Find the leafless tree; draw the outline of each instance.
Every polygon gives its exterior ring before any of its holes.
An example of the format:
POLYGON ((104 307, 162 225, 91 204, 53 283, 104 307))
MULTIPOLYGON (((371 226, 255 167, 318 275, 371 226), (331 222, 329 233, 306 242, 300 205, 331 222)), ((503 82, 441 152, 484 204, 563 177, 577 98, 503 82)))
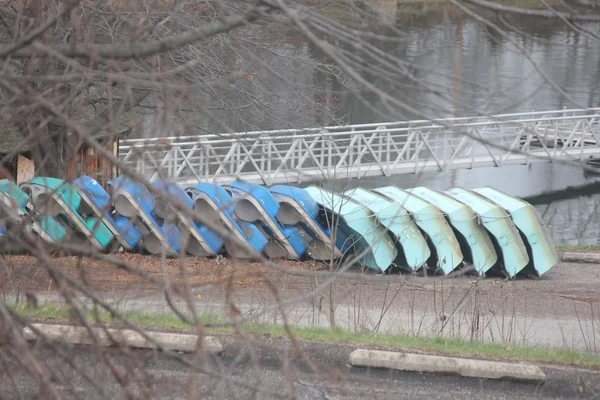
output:
MULTIPOLYGON (((394 25, 372 27, 371 21, 382 13, 380 1, 312 1, 262 0, 258 1, 106 0, 0 0, 0 147, 5 165, 21 153, 31 154, 38 175, 72 179, 67 167, 83 147, 94 150, 122 173, 148 186, 151 193, 170 198, 120 159, 105 144, 116 138, 216 134, 286 128, 306 128, 346 123, 348 118, 336 105, 350 93, 382 120, 398 120, 409 117, 433 119, 414 104, 440 101, 433 112, 445 116, 459 109, 475 115, 485 115, 488 110, 463 104, 452 88, 421 73, 425 68, 403 45, 404 32, 394 25), (330 6, 353 17, 347 20, 336 18, 330 6), (410 103, 403 92, 411 90, 421 97, 410 103), (301 40, 303 46, 289 46, 292 40, 301 40)), ((357 307, 348 319, 356 330, 384 331, 392 303, 415 304, 423 301, 423 289, 402 275, 384 276, 356 273, 357 257, 347 257, 344 263, 329 266, 265 259, 206 216, 189 210, 171 197, 173 209, 211 228, 231 244, 253 254, 249 261, 187 258, 146 257, 99 252, 84 243, 45 244, 25 227, 11 231, 7 246, 18 246, 31 256, 5 256, 2 263, 3 299, 0 303, 0 369, 11 398, 25 397, 39 391, 39 398, 88 397, 80 388, 91 388, 94 397, 163 398, 184 386, 188 397, 255 397, 259 394, 290 398, 299 397, 297 386, 303 384, 294 362, 299 361, 312 372, 343 387, 343 375, 317 355, 304 350, 290 327, 305 314, 288 310, 302 306, 316 319, 329 311, 328 321, 336 321, 332 285, 340 285, 335 295, 357 307), (203 353, 201 343, 192 357, 168 351, 148 335, 148 330, 119 305, 128 301, 156 313, 158 303, 199 338, 226 328, 237 336, 223 338, 234 351, 229 366, 203 353), (24 339, 24 326, 40 336, 30 320, 14 310, 24 294, 30 309, 54 302, 66 305, 71 323, 87 328, 95 344, 88 354, 50 342, 36 348, 24 339), (134 330, 156 345, 160 353, 147 359, 124 346, 103 347, 98 344, 104 340, 93 325, 104 327, 109 323, 134 330), (287 341, 271 342, 247 333, 245 322, 280 322, 287 341), (279 387, 262 383, 260 356, 265 352, 274 354, 283 380, 279 387), (190 376, 163 383, 164 376, 155 377, 172 362, 190 376), (236 377, 235 364, 249 359, 255 369, 236 377), (363 312, 362 304, 377 301, 378 316, 363 312), (369 283, 382 284, 383 297, 365 289, 369 283), (225 317, 207 321, 201 314, 218 312, 225 317), (87 370, 90 356, 99 368, 87 370), (23 378, 38 389, 23 386, 23 378), (220 286, 217 295, 209 289, 220 286)), ((516 340, 515 308, 506 293, 500 305, 483 293, 484 282, 477 280, 455 290, 431 285, 437 319, 415 316, 414 309, 404 311, 411 331, 481 339, 486 335, 505 337, 504 318, 511 321, 507 342, 516 340)), ((448 0, 453 11, 478 20, 525 57, 545 85, 577 107, 579 101, 549 77, 542 66, 487 13, 552 19, 597 40, 597 33, 581 24, 600 21, 597 15, 550 8, 534 11, 477 0, 448 0)), ((18 225, 7 206, 2 207, 4 220, 18 225)), ((584 336, 596 344, 594 325, 584 336)), ((456 78, 475 93, 473 82, 456 78)))

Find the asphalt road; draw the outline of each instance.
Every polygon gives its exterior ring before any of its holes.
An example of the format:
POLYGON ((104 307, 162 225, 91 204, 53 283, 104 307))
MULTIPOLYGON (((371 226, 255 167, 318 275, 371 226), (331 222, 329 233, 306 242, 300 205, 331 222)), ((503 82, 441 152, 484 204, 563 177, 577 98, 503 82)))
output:
MULTIPOLYGON (((226 348, 221 358, 199 360, 193 355, 176 354, 175 358, 145 350, 126 352, 113 348, 96 348, 89 346, 59 346, 58 351, 47 346, 35 346, 34 353, 41 365, 52 374, 51 385, 64 398, 92 400, 101 398, 116 399, 122 398, 151 399, 267 399, 286 398, 309 399, 484 399, 542 399, 593 398, 600 395, 600 373, 543 367, 548 379, 544 385, 536 385, 514 382, 462 378, 454 376, 410 373, 396 371, 355 368, 347 364, 348 356, 355 346, 308 343, 299 343, 301 351, 295 351, 288 340, 271 338, 255 343, 250 339, 243 342, 230 336, 222 336, 221 340, 226 348), (207 373, 196 372, 185 364, 200 365, 207 373)), ((4 399, 44 399, 49 397, 39 379, 30 377, 16 360, 7 356, 13 350, 0 345, 1 362, 0 397, 4 399)), ((27 359, 19 354, 21 360, 27 359)))

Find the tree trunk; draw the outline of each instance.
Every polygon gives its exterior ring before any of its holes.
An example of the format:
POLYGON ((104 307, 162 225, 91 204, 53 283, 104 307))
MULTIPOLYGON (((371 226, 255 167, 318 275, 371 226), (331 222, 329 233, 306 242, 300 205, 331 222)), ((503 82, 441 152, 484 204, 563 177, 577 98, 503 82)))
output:
MULTIPOLYGON (((68 163, 76 155, 78 146, 84 142, 76 134, 68 135, 66 127, 61 125, 49 124, 46 131, 39 134, 32 144, 31 149, 35 166, 35 175, 68 179, 68 163)), ((98 110, 94 118, 86 122, 82 129, 90 135, 95 135, 108 127, 113 120, 117 120, 139 104, 143 99, 149 95, 150 91, 145 89, 131 91, 132 95, 126 96, 112 109, 106 106, 98 110)), ((31 122, 28 127, 30 132, 35 127, 31 122)))
POLYGON ((74 153, 71 148, 73 145, 69 139, 64 128, 55 126, 49 126, 48 131, 41 134, 38 140, 33 143, 31 150, 35 166, 35 175, 40 176, 53 177, 63 179, 67 179, 67 167, 72 154, 74 153))

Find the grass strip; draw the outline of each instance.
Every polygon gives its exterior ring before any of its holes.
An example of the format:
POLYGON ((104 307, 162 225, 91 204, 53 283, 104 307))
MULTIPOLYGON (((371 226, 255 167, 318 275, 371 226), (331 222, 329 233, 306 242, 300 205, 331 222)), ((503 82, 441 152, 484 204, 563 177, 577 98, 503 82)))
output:
MULTIPOLYGON (((487 343, 476 341, 468 341, 456 338, 428 337, 419 337, 400 334, 385 334, 366 331, 357 332, 341 329, 333 329, 321 327, 310 327, 292 326, 290 330, 296 338, 304 341, 348 344, 419 350, 438 354, 487 358, 507 360, 516 360, 570 365, 595 369, 600 369, 600 356, 567 348, 549 348, 537 346, 524 346, 500 343, 487 343)), ((133 323, 142 327, 164 329, 193 330, 191 326, 172 313, 163 313, 157 314, 131 311, 121 313, 133 323)), ((23 317, 59 321, 72 321, 71 310, 65 306, 45 304, 35 309, 30 309, 21 304, 11 304, 12 308, 23 317)), ((288 335, 283 325, 262 324, 250 322, 243 324, 244 330, 249 333, 284 337, 288 335)), ((123 321, 112 318, 106 311, 94 312, 88 309, 86 316, 90 322, 119 325, 123 321)), ((226 320, 217 314, 204 314, 200 318, 203 323, 223 322, 226 320)), ((225 327, 221 328, 210 328, 209 331, 216 333, 234 333, 232 328, 225 327)))
POLYGON ((584 246, 558 246, 556 247, 557 251, 564 251, 585 252, 600 252, 600 245, 588 245, 584 246))

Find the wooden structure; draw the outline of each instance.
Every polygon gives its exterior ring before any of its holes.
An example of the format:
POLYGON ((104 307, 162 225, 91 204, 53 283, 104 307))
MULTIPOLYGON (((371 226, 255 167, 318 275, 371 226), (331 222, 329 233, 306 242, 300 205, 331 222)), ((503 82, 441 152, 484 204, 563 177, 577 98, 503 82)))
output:
MULTIPOLYGON (((69 179, 75 179, 80 176, 85 175, 89 176, 96 180, 104 187, 106 187, 106 182, 116 177, 117 172, 115 166, 107 159, 99 154, 93 149, 83 145, 77 150, 68 164, 67 169, 67 174, 69 179)), ((118 144, 118 139, 104 140, 103 146, 106 150, 117 156, 118 144)))
MULTIPOLYGON (((83 175, 87 175, 93 178, 105 188, 107 181, 116 177, 117 175, 116 167, 107 159, 88 146, 81 145, 73 154, 67 166, 67 180, 75 179, 83 175)), ((17 156, 0 166, 0 179, 8 179, 20 184, 30 180, 35 177, 35 163, 29 151, 25 151, 17 154, 17 156)), ((118 148, 118 139, 103 139, 101 142, 106 149, 116 156, 118 148)))

